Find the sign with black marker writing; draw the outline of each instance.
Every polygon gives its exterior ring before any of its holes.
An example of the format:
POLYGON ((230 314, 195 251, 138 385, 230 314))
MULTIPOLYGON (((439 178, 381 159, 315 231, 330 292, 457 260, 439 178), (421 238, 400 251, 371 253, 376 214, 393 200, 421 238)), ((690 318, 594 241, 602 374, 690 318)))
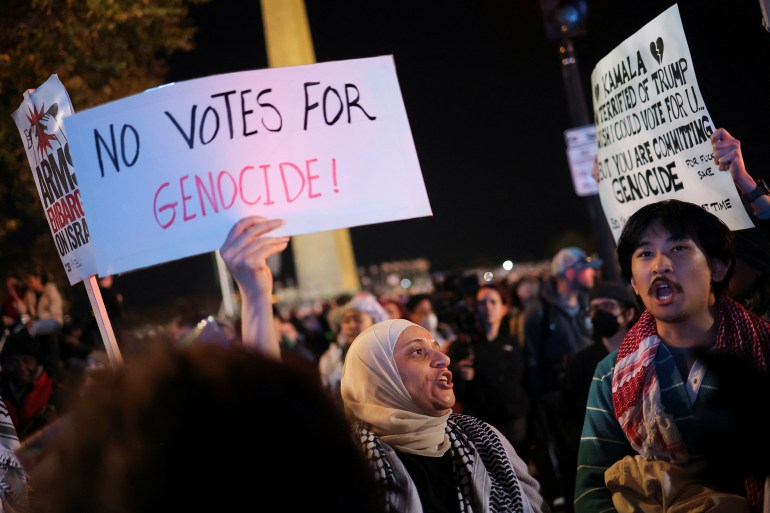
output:
POLYGON ((677 5, 675 4, 626 40, 598 63, 592 73, 593 108, 597 133, 597 155, 599 167, 599 192, 603 208, 616 242, 627 219, 642 206, 665 199, 677 199, 697 204, 721 218, 733 231, 754 226, 740 200, 739 194, 728 172, 721 172, 712 159, 710 136, 716 128, 707 110, 698 85, 677 5))
POLYGON ((64 121, 79 179, 95 249, 99 275, 122 272, 218 249, 235 221, 249 214, 287 220, 273 235, 294 235, 432 215, 391 55, 363 59, 231 73, 167 85, 73 115, 64 121))

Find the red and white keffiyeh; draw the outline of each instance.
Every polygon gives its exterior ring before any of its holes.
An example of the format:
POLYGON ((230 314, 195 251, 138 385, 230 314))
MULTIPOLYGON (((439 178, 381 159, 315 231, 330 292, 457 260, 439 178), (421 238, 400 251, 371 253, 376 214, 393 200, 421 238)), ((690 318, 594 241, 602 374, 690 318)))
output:
MULTIPOLYGON (((686 462, 688 458, 687 450, 670 414, 666 413, 661 403, 659 386, 653 362, 661 340, 657 333, 655 318, 646 310, 623 340, 619 348, 612 385, 612 394, 616 417, 633 448, 642 456, 680 463, 686 462)), ((726 296, 718 295, 716 300, 717 316, 716 350, 751 357, 759 369, 767 372, 770 355, 770 324, 726 296)))

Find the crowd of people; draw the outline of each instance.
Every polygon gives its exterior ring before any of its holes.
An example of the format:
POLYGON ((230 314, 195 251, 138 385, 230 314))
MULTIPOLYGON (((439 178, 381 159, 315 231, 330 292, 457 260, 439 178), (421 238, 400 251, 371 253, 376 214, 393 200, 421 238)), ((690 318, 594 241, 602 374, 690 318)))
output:
MULTIPOLYGON (((770 449, 761 430, 743 431, 745 390, 729 384, 750 379, 760 402, 770 380, 770 195, 754 194, 757 184, 744 167, 739 141, 722 128, 712 134, 715 163, 732 177, 757 228, 733 232, 704 208, 676 199, 644 205, 626 222, 616 248, 623 281, 604 280, 601 260, 572 245, 553 254, 549 268, 510 280, 437 283, 433 292, 395 296, 362 290, 335 298, 318 311, 296 312, 274 304, 273 275, 266 260, 288 248, 289 238, 271 235, 284 221, 251 216, 236 222, 219 251, 239 289, 238 318, 176 318, 145 347, 127 356, 124 365, 107 364, 92 320, 67 322, 59 288, 37 270, 6 277, 0 357, 0 511, 74 512, 230 509, 252 501, 270 511, 309 509, 322 504, 332 511, 452 512, 743 511, 770 511, 765 490, 770 449), (745 451, 747 437, 764 462, 737 458, 730 472, 723 472, 725 447, 745 451)), ((99 281, 113 318, 120 320, 122 299, 109 278, 99 281)))

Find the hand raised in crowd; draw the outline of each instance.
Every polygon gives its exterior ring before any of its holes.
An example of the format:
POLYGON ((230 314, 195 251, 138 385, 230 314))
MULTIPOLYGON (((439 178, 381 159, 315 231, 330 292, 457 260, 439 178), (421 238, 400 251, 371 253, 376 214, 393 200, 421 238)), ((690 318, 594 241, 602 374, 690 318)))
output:
MULTIPOLYGON (((719 128, 711 134, 714 160, 721 171, 729 171, 732 179, 739 191, 745 195, 757 189, 758 183, 747 171, 743 159, 740 141, 723 128, 719 128)), ((755 215, 762 219, 768 219, 770 208, 770 196, 763 194, 752 198, 749 202, 755 215)))
POLYGON ((272 316, 272 298, 273 276, 266 259, 286 249, 290 237, 269 237, 265 235, 285 224, 281 219, 269 219, 259 216, 249 216, 240 220, 232 227, 219 251, 239 287, 241 303, 242 338, 244 345, 254 347, 268 356, 280 358, 280 351, 274 328, 272 316))
POLYGON ((751 179, 745 168, 741 150, 741 145, 740 141, 732 136, 725 128, 720 128, 712 133, 711 138, 714 160, 721 171, 729 171, 736 185, 740 186, 739 180, 746 179, 751 179))

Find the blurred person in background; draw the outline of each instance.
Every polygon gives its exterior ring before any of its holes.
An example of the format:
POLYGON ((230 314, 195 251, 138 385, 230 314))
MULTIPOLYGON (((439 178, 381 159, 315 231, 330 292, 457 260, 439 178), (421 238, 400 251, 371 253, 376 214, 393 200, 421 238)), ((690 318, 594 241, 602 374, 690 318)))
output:
POLYGON ((23 329, 8 336, 0 354, 0 364, 2 368, 0 375, 0 391, 6 410, 12 421, 19 439, 23 440, 55 420, 65 407, 65 389, 49 376, 41 362, 39 339, 33 336, 23 329))
POLYGON ((306 346, 304 335, 297 329, 293 323, 283 319, 280 311, 276 305, 273 305, 273 315, 276 333, 280 347, 281 358, 285 361, 293 361, 295 365, 306 370, 312 376, 318 378, 318 362, 312 351, 306 346))
POLYGON ((525 348, 524 315, 529 304, 538 300, 541 283, 539 277, 532 275, 525 275, 514 281, 510 286, 510 290, 512 291, 509 311, 511 326, 511 332, 516 338, 521 347, 525 348))
POLYGON ((753 312, 770 321, 770 241, 764 232, 756 228, 751 228, 742 230, 734 231, 736 255, 735 269, 728 286, 728 293, 745 307, 753 312))
POLYGON ((508 298, 504 287, 492 284, 484 284, 477 290, 475 299, 476 325, 473 331, 459 333, 457 338, 445 349, 452 362, 450 368, 453 374, 454 391, 462 413, 474 416, 495 426, 510 442, 522 458, 528 459, 527 415, 530 404, 524 383, 526 364, 524 353, 510 331, 510 320, 508 316, 508 298))
POLYGON ((381 297, 380 302, 383 307, 386 311, 391 319, 406 318, 406 309, 404 305, 398 297, 392 296, 387 297, 381 297))
POLYGON ((388 314, 373 294, 366 292, 360 292, 341 308, 340 330, 337 338, 321 356, 318 366, 322 384, 334 401, 342 408, 342 400, 340 392, 340 382, 344 360, 351 343, 366 328, 378 322, 388 319, 388 314))
POLYGON ((589 294, 589 311, 592 324, 594 343, 579 351, 569 362, 566 367, 559 407, 561 420, 557 426, 565 441, 563 448, 565 464, 561 468, 565 497, 565 509, 569 512, 573 511, 575 473, 577 465, 577 456, 586 410, 587 397, 597 364, 610 353, 616 350, 628 331, 638 319, 641 311, 638 301, 630 286, 624 283, 612 281, 604 281, 592 288, 589 294))
POLYGON ((425 293, 417 293, 409 296, 406 303, 406 314, 405 318, 427 329, 439 344, 439 345, 445 352, 449 345, 456 337, 455 333, 448 324, 440 321, 433 307, 432 295, 425 293))
POLYGON ((567 453, 566 444, 559 431, 559 406, 563 380, 567 364, 577 352, 593 343, 588 305, 588 295, 596 280, 598 271, 602 264, 600 259, 590 257, 582 248, 571 246, 559 250, 551 260, 551 276, 541 285, 539 298, 529 304, 524 314, 525 349, 527 357, 527 384, 532 404, 530 433, 532 433, 532 461, 544 492, 552 505, 560 507, 565 503, 560 465, 572 465, 572 461, 561 461, 562 456, 567 453))
POLYGON ((23 299, 25 292, 19 279, 16 275, 11 275, 6 277, 6 290, 0 308, 4 330, 12 331, 22 323, 22 315, 27 314, 27 308, 23 299))
POLYGON ((56 284, 48 278, 44 272, 37 270, 30 270, 26 276, 27 291, 24 296, 24 301, 27 311, 31 317, 31 321, 27 326, 33 336, 59 333, 64 323, 64 306, 63 299, 56 284))

